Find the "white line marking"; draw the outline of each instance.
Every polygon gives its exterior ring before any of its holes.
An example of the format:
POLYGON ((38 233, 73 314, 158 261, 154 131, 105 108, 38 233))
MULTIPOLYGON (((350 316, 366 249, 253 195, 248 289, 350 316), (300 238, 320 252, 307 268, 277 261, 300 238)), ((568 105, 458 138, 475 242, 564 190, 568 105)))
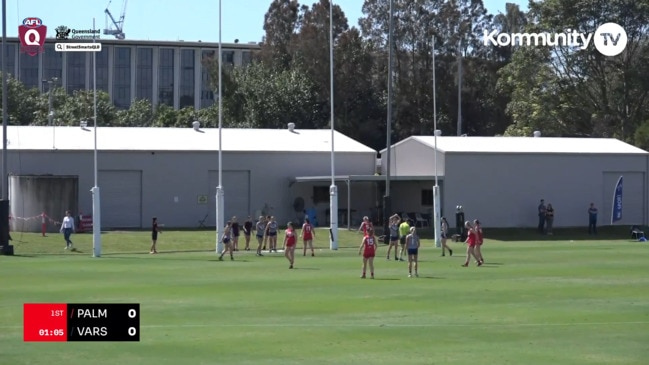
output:
MULTIPOLYGON (((586 322, 564 323, 514 323, 510 324, 488 323, 468 323, 464 324, 456 323, 440 323, 418 324, 364 324, 342 323, 338 324, 332 323, 311 324, 306 323, 286 324, 288 323, 268 324, 223 324, 219 323, 211 324, 180 324, 146 325, 141 325, 141 328, 197 328, 220 327, 243 327, 254 328, 277 327, 282 327, 286 328, 293 327, 299 328, 304 327, 314 327, 329 328, 333 327, 340 328, 346 328, 387 327, 403 328, 426 327, 542 327, 565 326, 593 326, 616 325, 644 325, 649 324, 649 321, 636 321, 632 322, 586 322)), ((22 326, 0 326, 0 329, 17 329, 22 328, 22 326)))

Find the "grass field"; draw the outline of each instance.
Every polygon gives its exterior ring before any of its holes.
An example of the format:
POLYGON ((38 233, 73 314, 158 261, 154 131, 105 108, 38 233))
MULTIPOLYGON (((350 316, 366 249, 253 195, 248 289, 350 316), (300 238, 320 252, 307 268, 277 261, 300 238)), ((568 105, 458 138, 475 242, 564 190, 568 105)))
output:
POLYGON ((205 231, 192 232, 168 231, 159 236, 160 255, 148 255, 148 232, 115 232, 103 234, 103 257, 91 258, 91 235, 73 235, 73 240, 81 252, 64 252, 62 236, 13 233, 16 256, 0 258, 0 365, 42 364, 119 364, 123 365, 210 364, 566 364, 647 364, 649 360, 649 243, 610 239, 603 235, 594 241, 580 233, 568 232, 549 238, 532 235, 500 233, 484 244, 485 266, 462 268, 464 245, 453 243, 454 257, 442 257, 429 239, 422 243, 420 278, 408 278, 406 263, 385 260, 386 247, 381 245, 376 262, 376 280, 359 280, 361 259, 357 255, 360 235, 341 231, 339 251, 327 250, 326 231, 319 231, 317 257, 296 257, 296 270, 288 270, 288 263, 280 252, 256 258, 253 253, 239 251, 234 260, 219 262, 213 252, 215 232, 205 231), (141 341, 137 343, 23 343, 22 304, 26 302, 136 302, 141 304, 141 341))

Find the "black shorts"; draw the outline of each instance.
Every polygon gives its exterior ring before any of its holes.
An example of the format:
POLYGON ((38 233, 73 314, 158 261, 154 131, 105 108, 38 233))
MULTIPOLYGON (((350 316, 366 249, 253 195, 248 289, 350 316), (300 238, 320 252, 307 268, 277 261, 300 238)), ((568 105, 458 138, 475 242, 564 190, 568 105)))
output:
POLYGON ((224 244, 228 244, 230 243, 230 239, 229 238, 225 238, 222 240, 224 244))
POLYGON ((155 232, 153 233, 152 234, 152 240, 157 240, 158 236, 158 234, 159 233, 155 232))
POLYGON ((408 254, 409 255, 413 255, 417 256, 418 254, 418 249, 416 248, 412 249, 414 248, 410 248, 407 250, 408 254))
POLYGON ((401 245, 405 245, 406 243, 406 236, 401 236, 400 239, 400 243, 401 245))
POLYGON ((400 238, 398 236, 390 236, 390 241, 396 241, 400 238))
POLYGON ((447 237, 446 233, 441 232, 443 233, 441 233, 441 238, 442 238, 446 239, 447 237))

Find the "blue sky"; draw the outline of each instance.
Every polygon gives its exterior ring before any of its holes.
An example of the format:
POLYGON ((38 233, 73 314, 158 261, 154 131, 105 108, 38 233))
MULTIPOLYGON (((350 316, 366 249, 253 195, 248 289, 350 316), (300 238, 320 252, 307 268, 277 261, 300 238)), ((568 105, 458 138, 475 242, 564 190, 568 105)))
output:
MULTIPOLYGON (((174 40, 218 42, 218 0, 187 0, 183 1, 161 0, 130 0, 127 5, 124 24, 125 39, 138 40, 174 40)), ((124 0, 112 0, 110 6, 106 0, 7 0, 7 35, 11 37, 17 36, 17 30, 23 19, 29 17, 39 17, 48 28, 48 37, 54 37, 54 28, 62 24, 74 29, 91 29, 94 16, 97 30, 106 28, 105 10, 107 6, 115 18, 119 18, 124 0)), ((264 34, 263 27, 263 19, 271 0, 222 0, 222 41, 228 43, 238 39, 243 43, 260 41, 264 34)), ((362 15, 363 0, 334 0, 334 4, 340 5, 348 18, 350 25, 357 25, 359 19, 362 15)), ((484 0, 485 6, 492 13, 504 12, 506 1, 484 0)), ((508 1, 522 4, 521 8, 526 8, 527 1, 517 0, 508 1)), ((311 5, 315 0, 302 0, 301 3, 311 5)))

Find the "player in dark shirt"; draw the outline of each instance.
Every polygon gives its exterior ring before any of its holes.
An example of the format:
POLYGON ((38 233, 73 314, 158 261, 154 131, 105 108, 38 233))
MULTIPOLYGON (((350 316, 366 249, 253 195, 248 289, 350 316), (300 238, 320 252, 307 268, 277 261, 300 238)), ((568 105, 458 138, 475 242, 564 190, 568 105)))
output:
POLYGON ((250 246, 251 233, 253 225, 252 220, 250 215, 244 223, 243 227, 243 231, 245 239, 245 251, 249 251, 250 249, 249 244, 250 246))

